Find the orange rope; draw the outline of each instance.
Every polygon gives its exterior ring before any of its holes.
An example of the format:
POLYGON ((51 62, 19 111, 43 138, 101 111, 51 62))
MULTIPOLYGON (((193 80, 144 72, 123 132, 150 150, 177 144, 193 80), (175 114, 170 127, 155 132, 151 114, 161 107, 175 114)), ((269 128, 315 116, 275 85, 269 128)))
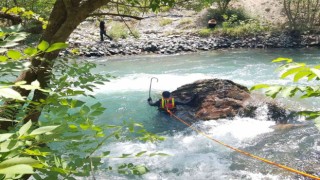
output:
POLYGON ((284 165, 279 164, 271 161, 249 153, 239 149, 233 147, 215 139, 209 136, 203 132, 193 127, 189 124, 180 118, 175 115, 169 110, 166 111, 172 116, 198 133, 206 137, 211 140, 220 144, 233 150, 245 155, 256 159, 269 164, 273 165, 291 172, 305 176, 316 180, 320 180, 320 178, 316 176, 311 175, 301 171, 288 167, 284 165))

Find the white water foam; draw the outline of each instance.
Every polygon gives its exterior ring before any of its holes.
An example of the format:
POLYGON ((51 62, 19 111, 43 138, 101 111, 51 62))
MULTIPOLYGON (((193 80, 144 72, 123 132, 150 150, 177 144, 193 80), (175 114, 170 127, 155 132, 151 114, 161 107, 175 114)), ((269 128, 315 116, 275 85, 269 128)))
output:
POLYGON ((137 91, 148 91, 150 84, 150 78, 154 77, 158 78, 158 83, 155 78, 152 83, 152 91, 161 91, 165 90, 172 91, 181 86, 201 79, 206 79, 213 78, 213 76, 199 73, 193 74, 189 74, 185 75, 181 74, 146 74, 140 73, 142 74, 130 74, 123 77, 112 79, 107 84, 98 86, 98 90, 95 91, 96 94, 101 93, 105 93, 103 94, 110 93, 120 92, 137 91))
MULTIPOLYGON (((165 141, 156 143, 127 142, 121 143, 117 142, 104 146, 104 150, 113 149, 111 156, 116 157, 122 156, 118 152, 125 153, 132 153, 133 155, 141 151, 148 151, 147 155, 154 152, 159 152, 168 154, 171 156, 158 156, 123 159, 119 158, 109 159, 105 159, 105 164, 113 166, 117 166, 117 164, 125 163, 144 164, 150 169, 150 172, 138 178, 140 179, 153 180, 168 179, 183 180, 188 179, 192 180, 217 179, 233 179, 240 174, 246 174, 251 173, 249 169, 248 173, 229 170, 229 168, 232 163, 232 159, 231 155, 233 151, 221 145, 216 143, 188 128, 173 135, 167 135, 165 141)), ((270 127, 275 122, 265 121, 259 121, 248 118, 237 118, 233 120, 205 121, 192 125, 212 137, 230 145, 237 147, 245 145, 247 140, 256 137, 257 135, 273 131, 270 127)), ((115 179, 132 179, 132 177, 124 176, 115 173, 107 174, 108 178, 115 179)), ((251 174, 250 177, 269 178, 273 179, 273 175, 251 174)), ((101 179, 107 176, 102 173, 101 179)))

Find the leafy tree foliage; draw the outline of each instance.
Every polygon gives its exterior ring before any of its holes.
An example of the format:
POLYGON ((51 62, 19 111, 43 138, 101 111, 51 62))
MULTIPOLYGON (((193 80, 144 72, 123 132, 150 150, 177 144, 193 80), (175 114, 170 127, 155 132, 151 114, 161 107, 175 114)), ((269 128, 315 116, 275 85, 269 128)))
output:
MULTIPOLYGON (((122 126, 118 126, 103 124, 97 124, 96 120, 98 116, 102 114, 105 108, 99 102, 89 105, 77 97, 90 96, 87 92, 93 91, 95 85, 106 82, 111 76, 104 74, 92 74, 90 70, 96 66, 92 63, 84 62, 80 64, 76 61, 60 61, 58 57, 60 50, 66 47, 65 42, 74 29, 84 20, 101 7, 116 5, 118 14, 120 6, 131 8, 141 7, 155 11, 162 6, 172 6, 175 0, 143 1, 137 1, 127 0, 123 1, 101 0, 55 0, 50 14, 47 27, 43 33, 39 44, 35 47, 26 47, 21 50, 13 49, 22 40, 27 36, 19 27, 3 28, 0 33, 1 63, 1 68, 7 71, 0 71, 11 79, 11 75, 16 75, 18 71, 22 71, 14 83, 10 83, 2 79, 0 90, 0 101, 3 102, 0 113, 0 126, 2 133, 0 137, 0 161, 4 163, 0 165, 0 171, 4 178, 28 178, 27 174, 33 174, 34 179, 43 179, 47 178, 56 179, 60 177, 67 179, 73 179, 77 176, 85 176, 94 175, 103 157, 108 157, 110 150, 97 155, 97 150, 107 141, 113 138, 121 140, 128 129, 130 133, 135 133, 143 141, 152 141, 161 140, 162 138, 146 131, 141 124, 133 123, 127 123, 122 126), (52 147, 61 147, 56 150, 52 147), (18 173, 16 168, 21 169, 18 173)), ((148 172, 147 168, 142 165, 126 164, 118 167, 118 173, 130 173, 138 175, 148 172)), ((11 10, 19 16, 28 14, 35 15, 28 11, 20 12, 21 9, 8 6, 10 1, 6 1, 6 11, 11 10)), ((13 1, 16 6, 23 2, 41 2, 45 1, 17 1, 13 1)), ((139 157, 149 153, 139 153, 134 156, 139 157)), ((148 156, 164 154, 155 152, 148 156)), ((113 166, 106 169, 113 170, 113 166)), ((122 158, 128 157, 125 153, 122 158)))
POLYGON ((314 30, 318 29, 319 31, 320 15, 320 0, 283 0, 284 10, 285 13, 287 17, 289 25, 291 30, 301 31, 306 30, 314 30))
MULTIPOLYGON (((275 98, 280 95, 287 97, 292 97, 298 95, 302 98, 320 98, 320 87, 318 83, 320 79, 320 65, 313 66, 309 66, 304 63, 298 63, 289 58, 281 58, 274 59, 272 62, 286 62, 285 64, 279 67, 279 70, 283 71, 281 78, 282 79, 289 77, 293 77, 293 82, 297 82, 304 79, 311 83, 311 85, 294 85, 288 86, 263 84, 259 84, 252 87, 251 90, 265 89, 265 94, 270 97, 275 98)), ((315 119, 315 123, 320 131, 320 111, 316 110, 312 111, 305 110, 307 111, 302 111, 297 114, 303 115, 307 117, 307 119, 315 119)))
MULTIPOLYGON (((96 119, 104 113, 105 108, 98 102, 88 105, 85 101, 79 100, 79 97, 95 97, 87 93, 94 90, 96 84, 104 84, 111 76, 107 74, 95 74, 91 73, 92 69, 97 65, 84 61, 79 63, 75 60, 65 58, 57 61, 54 66, 53 78, 50 81, 49 85, 46 89, 42 89, 38 81, 28 84, 24 81, 12 83, 8 82, 3 79, 0 84, 0 102, 7 100, 17 102, 13 104, 3 104, 3 109, 20 110, 14 121, 16 125, 9 128, 9 131, 3 131, 0 135, 0 177, 6 179, 12 179, 27 178, 31 173, 35 179, 55 178, 63 177, 66 179, 73 179, 76 177, 81 177, 94 176, 94 171, 101 170, 100 167, 102 158, 108 158, 110 151, 98 153, 97 150, 108 141, 126 139, 126 133, 134 133, 137 138, 142 141, 154 141, 163 140, 163 138, 148 132, 144 129, 143 125, 133 122, 126 122, 122 125, 97 124, 96 119), (29 97, 23 97, 12 87, 17 87, 31 91, 42 91, 47 94, 47 98, 37 102, 32 101, 29 97), (40 107, 43 109, 39 123, 34 123, 29 120, 24 123, 27 116, 34 110, 40 107), (18 106, 22 102, 29 106, 18 106), (6 106, 12 106, 7 109, 6 106)), ((11 76, 14 75, 16 70, 21 70, 27 66, 21 66, 21 62, 27 63, 30 59, 38 56, 43 53, 49 53, 66 47, 66 43, 55 43, 51 45, 47 41, 42 41, 35 47, 27 47, 21 50, 14 50, 15 44, 26 37, 24 32, 20 32, 20 26, 4 28, 2 42, 2 52, 0 57, 2 63, 0 67, 7 71, 0 71, 1 75, 11 76)), ((121 164, 116 167, 108 167, 104 170, 112 171, 114 168, 118 173, 127 174, 141 175, 150 171, 142 164, 135 165, 131 163, 129 164, 121 164)), ((158 152, 150 153, 143 151, 136 154, 123 154, 121 158, 161 155, 166 155, 158 152)), ((0 121, 8 122, 12 123, 13 121, 6 118, 1 118, 0 121)), ((2 116, 12 112, 1 111, 2 116)))

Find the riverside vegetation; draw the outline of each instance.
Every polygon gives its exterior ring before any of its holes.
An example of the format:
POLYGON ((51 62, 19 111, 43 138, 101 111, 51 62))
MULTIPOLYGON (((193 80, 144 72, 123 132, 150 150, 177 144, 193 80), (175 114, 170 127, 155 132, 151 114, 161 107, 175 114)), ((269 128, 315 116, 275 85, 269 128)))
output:
MULTIPOLYGON (((237 10, 228 11, 228 5, 231 1, 217 1, 219 11, 217 19, 222 19, 217 29, 211 30, 203 28, 183 33, 173 31, 167 34, 161 33, 161 29, 155 30, 147 30, 142 33, 132 29, 128 32, 125 27, 132 25, 110 22, 111 29, 107 32, 118 42, 107 42, 101 43, 91 39, 98 39, 96 29, 86 28, 98 21, 94 18, 87 18, 96 11, 106 11, 106 5, 119 14, 129 6, 140 5, 139 1, 124 1, 125 7, 111 1, 78 1, 72 5, 72 1, 53 0, 47 2, 38 0, 33 2, 19 1, 3 1, 0 15, 1 19, 9 19, 9 23, 3 22, 7 26, 0 29, 0 46, 1 76, 0 97, 1 103, 0 170, 1 178, 14 179, 27 179, 31 176, 36 179, 55 178, 75 179, 77 177, 95 176, 95 171, 99 169, 101 164, 101 158, 107 157, 112 150, 97 154, 97 150, 112 138, 118 141, 135 138, 142 141, 160 141, 164 139, 154 134, 147 132, 142 125, 134 122, 124 122, 123 126, 103 124, 97 124, 95 120, 104 112, 105 108, 101 103, 88 104, 77 97, 94 97, 87 92, 93 91, 96 85, 105 83, 113 76, 106 74, 93 74, 90 70, 96 66, 92 63, 74 59, 75 55, 96 56, 121 54, 125 55, 149 52, 165 54, 171 54, 186 51, 208 50, 212 49, 234 47, 289 47, 319 45, 319 35, 312 29, 316 27, 317 15, 310 15, 312 21, 308 22, 307 30, 295 26, 300 17, 291 17, 288 33, 278 29, 276 31, 267 24, 263 25, 260 21, 242 17, 237 10), (39 39, 35 36, 24 31, 33 32, 39 23, 45 29, 39 39), (294 36, 298 30, 301 34, 298 39, 294 36), (18 77, 15 82, 11 82, 14 77, 18 77), (33 41, 39 40, 39 44, 33 41)), ((273 97, 284 91, 286 95, 293 96, 299 91, 305 93, 302 97, 319 97, 319 88, 310 86, 285 88, 280 86, 258 85, 252 89, 269 88, 266 93, 273 97)), ((309 80, 320 80, 319 66, 308 67, 304 64, 290 64, 283 67, 289 68, 282 77, 294 75, 295 82, 306 76, 309 80)), ((124 163, 114 167, 108 166, 103 170, 116 171, 121 174, 141 175, 149 171, 145 165, 141 164, 124 163)), ((164 1, 152 1, 144 7, 155 11, 164 10, 163 5, 169 8, 174 5, 174 1, 162 0, 164 1)), ((167 156, 163 153, 142 151, 134 154, 123 153, 119 158, 161 156, 167 156)), ((192 16, 187 19, 181 19, 177 25, 186 30, 196 26, 195 20, 192 16)), ((300 113, 311 118, 319 118, 319 111, 305 111, 300 113)), ((164 29, 177 21, 163 18, 159 23, 164 29)), ((302 6, 297 0, 289 5, 288 12, 302 6)), ((215 2, 201 1, 197 7, 203 8, 215 2)), ((285 60, 292 63, 289 59, 279 59, 275 61, 285 60)), ((318 6, 312 6, 316 8, 316 12, 320 12, 318 6)), ((122 20, 128 17, 120 16, 122 20)))

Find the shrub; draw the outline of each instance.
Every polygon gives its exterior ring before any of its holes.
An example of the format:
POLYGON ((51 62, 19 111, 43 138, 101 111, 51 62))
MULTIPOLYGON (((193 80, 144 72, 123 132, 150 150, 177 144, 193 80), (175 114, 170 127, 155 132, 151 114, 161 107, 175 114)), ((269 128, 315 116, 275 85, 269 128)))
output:
POLYGON ((225 21, 221 24, 221 28, 217 29, 216 31, 221 34, 233 37, 246 36, 252 35, 256 35, 266 31, 270 30, 269 26, 267 24, 265 25, 261 25, 263 24, 258 21, 253 19, 242 20, 238 20, 238 19, 237 15, 231 15, 231 17, 229 17, 226 15, 224 15, 225 21))
POLYGON ((238 21, 243 21, 251 18, 245 13, 243 9, 236 9, 232 8, 234 9, 227 9, 224 14, 221 14, 221 12, 215 9, 209 9, 205 15, 207 17, 204 19, 206 23, 208 20, 213 18, 217 20, 218 24, 221 24, 226 20, 224 16, 229 17, 236 16, 238 21))

